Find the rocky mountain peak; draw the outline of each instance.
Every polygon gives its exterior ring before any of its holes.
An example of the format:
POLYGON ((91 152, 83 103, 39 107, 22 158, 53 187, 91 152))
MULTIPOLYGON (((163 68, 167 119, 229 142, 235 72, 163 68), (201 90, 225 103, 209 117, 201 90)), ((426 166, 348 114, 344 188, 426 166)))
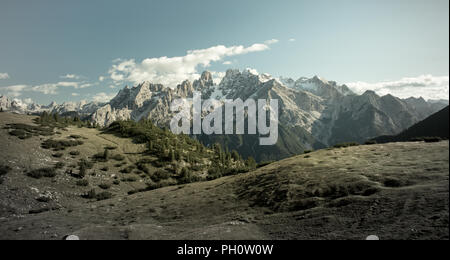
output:
POLYGON ((363 96, 374 97, 379 98, 379 96, 375 93, 377 92, 370 90, 368 90, 364 92, 363 95, 363 96))
POLYGON ((204 81, 205 82, 209 82, 207 83, 213 82, 212 74, 208 71, 204 71, 201 76, 200 80, 204 81))
POLYGON ((194 89, 200 91, 204 92, 208 92, 210 88, 211 88, 215 85, 214 84, 211 72, 206 71, 204 72, 203 72, 200 78, 200 79, 194 81, 193 86, 194 89))
POLYGON ((314 77, 310 79, 313 81, 320 82, 322 82, 321 78, 319 76, 315 75, 316 76, 312 76, 314 77))
MULTIPOLYGON (((177 95, 182 96, 180 97, 185 97, 192 96, 194 90, 193 86, 189 80, 186 80, 181 83, 181 84, 177 86, 177 92, 176 90, 177 95)), ((202 82, 202 79, 201 80, 202 82)))

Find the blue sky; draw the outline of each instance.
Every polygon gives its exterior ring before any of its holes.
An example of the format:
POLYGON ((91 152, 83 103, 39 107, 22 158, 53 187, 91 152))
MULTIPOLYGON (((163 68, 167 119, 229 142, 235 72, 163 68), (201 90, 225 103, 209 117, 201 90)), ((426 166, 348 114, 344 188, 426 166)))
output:
POLYGON ((342 83, 347 83, 359 92, 372 87, 382 94, 392 92, 398 96, 411 95, 448 99, 449 43, 449 0, 283 0, 279 1, 249 0, 189 0, 133 1, 93 0, 89 1, 49 0, 1 0, 0 5, 0 93, 23 99, 30 98, 40 103, 102 99, 107 99, 126 84, 134 84, 143 79, 172 83, 183 77, 194 78, 205 69, 217 72, 217 77, 228 68, 252 68, 272 75, 297 78, 316 75, 342 83), (192 62, 180 61, 172 57, 185 57, 188 50, 195 50, 192 62))

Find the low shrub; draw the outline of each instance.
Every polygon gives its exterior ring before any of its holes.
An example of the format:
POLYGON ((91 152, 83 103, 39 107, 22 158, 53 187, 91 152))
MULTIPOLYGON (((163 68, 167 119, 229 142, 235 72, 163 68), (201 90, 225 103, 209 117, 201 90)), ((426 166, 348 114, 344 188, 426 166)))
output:
POLYGON ((86 193, 80 196, 83 198, 88 199, 92 199, 96 198, 97 194, 95 190, 96 189, 92 189, 86 193))
POLYGON ((345 148, 355 146, 359 146, 360 144, 356 142, 345 142, 347 143, 342 143, 334 145, 333 147, 336 148, 345 148))
POLYGON ((62 169, 65 165, 65 163, 61 162, 57 162, 55 165, 55 169, 62 169))
POLYGON ((402 182, 399 180, 395 178, 389 177, 384 180, 384 184, 386 187, 390 187, 395 188, 400 187, 402 186, 402 182))
POLYGON ((269 165, 275 162, 273 161, 268 161, 266 162, 262 162, 258 164, 257 168, 261 168, 269 165))
POLYGON ((68 153, 73 156, 77 156, 80 155, 80 152, 75 150, 68 153))
POLYGON ((98 185, 101 189, 106 190, 110 189, 112 185, 108 183, 103 183, 99 185, 98 185))
POLYGON ((221 171, 220 168, 216 167, 213 167, 208 170, 208 174, 207 178, 208 180, 212 180, 220 178, 223 176, 221 171))
POLYGON ((78 162, 78 166, 81 167, 83 167, 87 169, 92 169, 94 165, 93 163, 86 160, 86 159, 82 159, 78 162))
POLYGON ((183 168, 181 172, 180 179, 179 177, 178 184, 185 184, 190 183, 197 182, 201 179, 200 178, 192 173, 189 169, 185 168, 183 168))
POLYGON ((138 169, 139 170, 147 174, 151 173, 150 172, 150 169, 146 166, 145 162, 141 161, 140 160, 137 164, 136 162, 136 165, 138 169))
POLYGON ((140 192, 140 190, 136 189, 138 190, 132 190, 127 192, 128 195, 132 195, 140 192))
POLYGON ((132 165, 130 166, 129 166, 121 170, 120 169, 120 173, 127 174, 131 173, 136 167, 137 166, 132 165))
POLYGON ((80 186, 85 187, 89 185, 89 181, 88 180, 84 180, 84 179, 82 180, 78 180, 76 183, 77 186, 80 186))
POLYGON ((56 153, 52 155, 54 158, 60 158, 65 154, 61 153, 56 153))
POLYGON ((429 143, 434 143, 442 141, 442 138, 438 137, 424 137, 423 140, 424 138, 424 142, 429 143))
POLYGON ((44 177, 51 178, 55 177, 57 174, 56 170, 53 168, 39 168, 41 169, 36 169, 31 171, 27 173, 28 176, 34 178, 39 179, 44 177))
POLYGON ((37 135, 46 136, 50 136, 54 134, 53 128, 38 126, 34 126, 23 124, 9 124, 4 128, 6 129, 10 129, 10 135, 15 136, 21 139, 26 139, 31 137, 34 135, 39 136, 37 135))
POLYGON ((135 182, 139 179, 135 176, 129 176, 127 177, 122 179, 123 182, 135 182))
POLYGON ((82 195, 82 198, 89 199, 96 199, 97 201, 106 200, 112 198, 112 193, 108 192, 105 191, 105 192, 98 193, 94 190, 96 189, 93 189, 82 195))
POLYGON ((97 201, 108 200, 106 199, 111 199, 113 195, 111 194, 113 193, 107 192, 102 192, 96 195, 96 197, 97 201))
POLYGON ((125 160, 125 156, 124 156, 120 154, 117 154, 110 157, 110 158, 116 161, 123 161, 125 160))
POLYGON ((173 186, 178 184, 177 181, 176 181, 172 179, 166 179, 168 180, 163 180, 157 183, 152 181, 148 181, 150 182, 146 183, 147 187, 145 190, 146 191, 148 191, 157 189, 169 186, 173 186))
POLYGON ((12 168, 6 165, 0 165, 0 176, 2 176, 8 174, 12 169, 12 168))
POLYGON ((99 153, 94 155, 93 157, 93 161, 94 160, 98 162, 107 162, 110 158, 110 154, 108 149, 105 149, 104 152, 99 153))
POLYGON ((46 196, 41 196, 37 198, 36 201, 43 203, 47 203, 51 201, 51 198, 46 196))
POLYGON ((41 146, 44 149, 52 149, 56 151, 59 151, 64 150, 69 147, 73 147, 78 146, 83 144, 83 141, 77 140, 59 140, 49 139, 45 141, 44 141, 41 146))
POLYGON ((165 180, 169 178, 170 178, 170 173, 164 170, 157 170, 152 174, 151 179, 155 182, 160 182, 161 180, 165 180))
POLYGON ((24 130, 18 129, 16 129, 9 132, 10 135, 18 137, 18 138, 24 140, 22 139, 27 139, 32 137, 33 135, 29 133, 24 130))

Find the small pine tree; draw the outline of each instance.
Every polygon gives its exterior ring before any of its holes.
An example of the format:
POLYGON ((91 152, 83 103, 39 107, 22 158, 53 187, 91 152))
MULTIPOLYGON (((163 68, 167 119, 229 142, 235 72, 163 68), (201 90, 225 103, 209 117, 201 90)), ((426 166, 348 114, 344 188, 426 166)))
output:
POLYGON ((192 164, 193 160, 192 161, 192 157, 189 153, 188 155, 187 153, 186 160, 189 164, 192 164))
POLYGON ((163 157, 166 158, 168 155, 167 151, 167 147, 165 143, 163 143, 162 146, 162 151, 161 152, 163 157))
POLYGON ((54 122, 59 122, 60 120, 60 118, 58 114, 56 112, 55 114, 54 112, 53 117, 54 122))
POLYGON ((154 147, 153 142, 151 141, 149 141, 148 146, 149 150, 152 151, 153 151, 154 147))
POLYGON ((170 158, 173 163, 176 159, 174 150, 171 150, 170 157, 170 158))
POLYGON ((239 153, 235 150, 233 150, 231 154, 232 159, 235 161, 239 161, 241 159, 239 153))
POLYGON ((110 150, 106 149, 104 151, 103 157, 105 160, 109 160, 110 156, 109 151, 110 150))
POLYGON ((204 146, 203 145, 199 143, 197 149, 200 153, 203 153, 204 151, 204 146))
POLYGON ((180 150, 176 149, 178 150, 175 150, 175 159, 178 161, 180 161, 182 158, 180 150))
POLYGON ((80 167, 79 174, 80 178, 84 178, 86 175, 86 168, 84 164, 81 164, 80 167))
POLYGON ((192 177, 191 173, 188 168, 184 167, 181 171, 180 177, 181 177, 180 179, 182 183, 191 183, 192 181, 192 177))
POLYGON ((250 169, 256 169, 257 165, 256 161, 255 160, 253 157, 248 157, 247 161, 246 162, 246 166, 250 169))

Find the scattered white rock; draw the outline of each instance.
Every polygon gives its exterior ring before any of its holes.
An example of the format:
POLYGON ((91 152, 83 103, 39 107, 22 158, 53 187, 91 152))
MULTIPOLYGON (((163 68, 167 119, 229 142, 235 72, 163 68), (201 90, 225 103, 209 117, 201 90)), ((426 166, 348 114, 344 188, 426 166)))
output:
POLYGON ((23 227, 19 227, 14 230, 15 232, 19 232, 23 230, 23 227))
POLYGON ((65 240, 80 240, 80 238, 78 236, 74 235, 69 235, 65 237, 65 240))
POLYGON ((370 235, 365 239, 368 240, 372 240, 377 241, 375 240, 380 240, 380 238, 378 236, 374 235, 370 235))

